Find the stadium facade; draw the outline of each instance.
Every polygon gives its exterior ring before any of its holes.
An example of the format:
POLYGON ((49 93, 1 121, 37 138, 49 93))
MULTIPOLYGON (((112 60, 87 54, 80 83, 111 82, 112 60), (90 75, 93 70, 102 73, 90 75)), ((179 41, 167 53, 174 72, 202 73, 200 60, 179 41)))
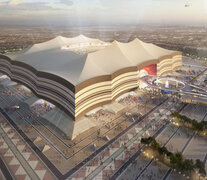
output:
POLYGON ((7 74, 13 80, 22 83, 31 89, 36 95, 57 105, 76 120, 89 111, 95 108, 111 102, 121 95, 138 86, 139 77, 148 74, 161 76, 162 75, 171 72, 182 65, 182 56, 181 52, 164 49, 152 44, 143 42, 137 38, 130 42, 126 43, 122 43, 115 41, 108 43, 95 39, 89 38, 81 35, 73 38, 65 38, 60 36, 44 43, 36 44, 27 49, 17 53, 0 56, 0 71, 7 74))

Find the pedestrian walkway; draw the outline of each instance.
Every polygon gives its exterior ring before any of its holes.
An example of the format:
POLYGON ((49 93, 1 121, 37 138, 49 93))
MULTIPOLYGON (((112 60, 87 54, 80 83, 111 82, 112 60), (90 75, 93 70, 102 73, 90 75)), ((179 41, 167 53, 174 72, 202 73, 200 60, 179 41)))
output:
MULTIPOLYGON (((102 179, 106 178, 106 175, 113 173, 113 171, 119 167, 125 160, 129 158, 130 154, 130 153, 127 152, 138 146, 140 143, 141 136, 152 136, 157 129, 159 129, 160 126, 165 123, 167 117, 168 118, 170 114, 171 113, 167 113, 167 115, 165 118, 161 118, 162 116, 158 118, 157 118, 157 114, 162 113, 166 114, 166 113, 162 107, 161 110, 159 109, 152 114, 147 118, 146 118, 129 131, 127 134, 122 137, 108 148, 98 157, 96 158, 75 175, 73 179, 82 179, 87 176, 89 176, 85 179, 93 179, 96 175, 96 179, 102 179), (160 122, 157 122, 158 120, 159 119, 160 122)), ((168 104, 163 105, 163 107, 168 105, 172 105, 171 101, 166 103, 168 104)))
POLYGON ((0 117, 1 120, 0 131, 1 136, 0 141, 0 151, 4 160, 5 160, 15 179, 25 180, 30 179, 41 180, 54 179, 50 174, 44 167, 34 154, 28 147, 25 142, 21 139, 19 135, 11 126, 11 125, 4 120, 3 117, 0 117))

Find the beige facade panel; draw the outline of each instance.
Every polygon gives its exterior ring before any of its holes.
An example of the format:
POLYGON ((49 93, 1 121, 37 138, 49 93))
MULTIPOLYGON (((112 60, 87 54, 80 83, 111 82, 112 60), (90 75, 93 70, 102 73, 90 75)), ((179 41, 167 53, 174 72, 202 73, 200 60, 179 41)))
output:
POLYGON ((13 54, 6 56, 0 55, 0 70, 9 75, 12 79, 22 83, 29 87, 36 95, 60 106, 72 116, 74 120, 79 119, 82 115, 96 107, 106 104, 113 101, 122 94, 138 86, 138 71, 146 66, 153 64, 157 64, 157 74, 160 75, 170 72, 174 69, 182 65, 182 58, 181 53, 161 48, 152 44, 143 42, 136 38, 136 39, 128 43, 122 43, 115 41, 112 43, 106 44, 100 40, 88 38, 83 36, 79 36, 74 38, 68 38, 58 37, 50 41, 34 45, 26 51, 21 53, 13 54), (71 48, 77 48, 82 45, 87 46, 91 44, 103 45, 104 47, 97 51, 84 54, 79 54, 71 50, 71 48))
MULTIPOLYGON (((108 81, 110 76, 106 76, 107 81, 103 82, 96 83, 87 87, 86 85, 87 84, 82 84, 82 89, 77 92, 76 95, 76 119, 80 119, 78 118, 85 113, 101 105, 104 105, 114 100, 119 96, 125 92, 126 92, 138 86, 138 72, 139 68, 137 66, 136 68, 132 67, 134 68, 128 68, 120 70, 118 71, 120 72, 113 76, 115 78, 110 81, 108 81), (84 89, 84 85, 86 86, 84 89), (123 72, 125 73, 120 73, 123 72)), ((171 72, 176 68, 182 66, 182 57, 179 53, 175 53, 175 56, 165 56, 167 59, 160 58, 163 60, 156 61, 158 62, 157 67, 157 73, 158 75, 162 75, 171 72)), ((98 76, 96 80, 93 78, 92 82, 101 81, 99 80, 104 80, 104 77, 99 78, 98 76)), ((155 63, 155 61, 154 60, 149 63, 145 63, 145 65, 139 67, 144 67, 151 64, 151 63, 155 63)), ((89 82, 88 80, 88 84, 91 84, 90 80, 89 82)), ((81 87, 80 85, 79 88, 81 87)))

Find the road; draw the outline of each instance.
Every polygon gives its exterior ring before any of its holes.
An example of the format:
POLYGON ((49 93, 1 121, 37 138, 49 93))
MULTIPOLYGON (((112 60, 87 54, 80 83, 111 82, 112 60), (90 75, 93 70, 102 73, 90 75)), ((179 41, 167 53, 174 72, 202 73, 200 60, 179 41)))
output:
POLYGON ((157 123, 159 122, 160 118, 168 112, 174 105, 175 104, 172 104, 164 110, 161 114, 162 115, 158 115, 155 119, 151 120, 149 124, 148 124, 144 127, 132 138, 127 142, 125 146, 123 146, 120 148, 114 153, 103 162, 103 164, 102 164, 97 168, 87 177, 84 179, 91 179, 95 177, 97 175, 107 166, 122 153, 129 147, 130 147, 133 142, 139 139, 140 139, 140 138, 145 132, 151 128, 157 123))
MULTIPOLYGON (((25 136, 23 136, 24 132, 19 129, 14 123, 14 122, 18 124, 18 117, 23 120, 25 125, 28 126, 28 125, 32 125, 29 120, 25 118, 25 115, 29 115, 31 113, 21 102, 25 97, 20 94, 17 94, 15 98, 15 96, 1 96, 1 103, 2 107, 8 107, 17 104, 21 103, 22 108, 13 112, 10 116, 6 115, 6 113, 1 110, 1 111, 8 120, 13 125, 15 129, 17 129, 27 142, 28 142, 32 149, 34 149, 41 158, 44 162, 45 161, 48 166, 49 168, 50 166, 51 171, 54 172, 59 179, 65 179, 65 178, 70 176, 75 172, 86 164, 88 163, 95 157, 99 154, 107 147, 116 140, 123 136, 124 134, 136 125, 139 121, 132 123, 132 125, 127 128, 116 137, 105 144, 105 145, 98 149, 88 157, 85 159, 80 163, 73 168, 69 170, 66 174, 62 175, 56 169, 51 163, 49 163, 47 159, 42 155, 40 151, 37 151, 37 149, 33 143, 25 136), (13 119, 15 118, 16 120, 13 119)), ((154 108, 146 114, 143 118, 152 112, 157 108, 165 102, 161 102, 158 106, 154 108)), ((40 136, 44 139, 48 141, 50 140, 46 139, 45 139, 44 135, 39 133, 40 136)), ((51 147, 56 148, 51 144, 50 143, 51 147)), ((33 121, 36 121, 36 118, 34 118, 33 121)), ((36 131, 38 132, 39 131, 36 127, 36 131)), ((7 90, 11 90, 9 87, 7 90)), ((33 129, 35 129, 34 127, 33 125, 33 129)), ((38 124, 38 119, 37 122, 38 124)))

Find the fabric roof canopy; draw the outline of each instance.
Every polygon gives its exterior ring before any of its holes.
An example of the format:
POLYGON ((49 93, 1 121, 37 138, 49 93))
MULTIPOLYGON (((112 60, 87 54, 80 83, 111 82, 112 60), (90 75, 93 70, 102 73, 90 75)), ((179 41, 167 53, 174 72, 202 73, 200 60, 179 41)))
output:
POLYGON ((164 49, 152 44, 143 42, 137 38, 132 41, 128 43, 122 43, 115 41, 110 44, 103 49, 99 50, 98 51, 80 55, 70 50, 65 50, 60 47, 73 44, 89 43, 97 44, 106 42, 96 39, 89 38, 82 35, 72 38, 67 38, 59 36, 53 39, 46 42, 34 45, 26 51, 22 51, 22 53, 18 53, 7 55, 13 60, 20 61, 25 63, 31 66, 37 70, 51 73, 59 76, 67 80, 74 85, 76 85, 88 79, 99 76, 104 75, 108 75, 113 73, 123 68, 134 66, 138 66, 140 64, 149 60, 153 60, 158 59, 166 55, 171 55, 174 51, 164 49))

